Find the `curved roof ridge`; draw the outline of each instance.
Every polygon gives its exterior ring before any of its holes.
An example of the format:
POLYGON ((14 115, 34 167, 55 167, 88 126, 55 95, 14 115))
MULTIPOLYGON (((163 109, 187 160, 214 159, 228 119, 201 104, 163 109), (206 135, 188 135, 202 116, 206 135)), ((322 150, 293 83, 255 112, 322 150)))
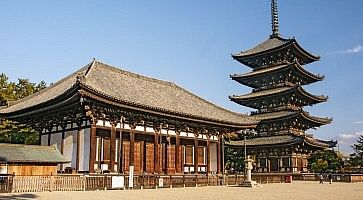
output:
MULTIPOLYGON (((34 97, 42 94, 47 92, 53 88, 54 88, 68 80, 78 75, 82 72, 89 67, 91 63, 88 64, 80 69, 65 77, 41 90, 37 92, 23 98, 13 101, 9 102, 9 106, 5 106, 0 108, 0 110, 3 109, 8 108, 15 105, 33 98, 34 97)), ((77 79, 76 80, 75 78, 74 83, 76 83, 77 79)), ((82 74, 84 73, 81 73, 82 74)))
POLYGON ((237 95, 230 96, 230 98, 241 99, 247 98, 260 97, 276 94, 282 92, 286 92, 286 91, 294 89, 295 86, 288 86, 284 85, 284 86, 277 87, 275 88, 269 89, 253 92, 247 94, 237 95))
POLYGON ((245 51, 242 51, 238 53, 234 54, 231 55, 234 57, 245 56, 249 56, 255 54, 259 54, 269 50, 277 48, 286 44, 292 41, 292 39, 286 39, 279 36, 274 36, 276 37, 270 37, 266 40, 254 47, 245 51))
POLYGON ((182 90, 187 93, 188 93, 197 98, 200 100, 201 100, 209 104, 218 109, 229 112, 229 113, 237 115, 244 117, 249 117, 248 115, 240 113, 234 112, 217 105, 202 98, 183 88, 174 83, 172 83, 172 86, 177 87, 177 88, 182 90))
POLYGON ((326 117, 318 117, 310 115, 309 112, 305 111, 303 111, 301 112, 304 117, 314 120, 325 123, 330 123, 332 120, 332 118, 326 117))
POLYGON ((175 84, 169 81, 162 80, 155 78, 143 75, 136 73, 121 69, 117 67, 115 67, 109 64, 103 63, 105 62, 97 61, 96 59, 94 66, 97 67, 104 67, 112 71, 123 74, 131 76, 137 78, 142 78, 142 79, 154 82, 161 83, 166 85, 170 85, 175 84))
POLYGON ((300 92, 301 92, 305 95, 310 96, 308 97, 314 98, 321 101, 325 101, 329 98, 327 96, 321 95, 316 95, 312 94, 304 89, 301 85, 298 85, 296 89, 300 90, 300 92))
POLYGON ((293 65, 302 72, 311 77, 319 80, 321 80, 325 77, 322 75, 312 73, 307 70, 301 65, 296 61, 291 64, 295 64, 293 65))

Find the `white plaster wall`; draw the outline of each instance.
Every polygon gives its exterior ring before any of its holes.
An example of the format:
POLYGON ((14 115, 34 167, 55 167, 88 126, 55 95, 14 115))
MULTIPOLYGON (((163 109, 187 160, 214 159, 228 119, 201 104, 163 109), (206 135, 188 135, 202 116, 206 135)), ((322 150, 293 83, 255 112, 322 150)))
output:
POLYGON ((161 129, 161 134, 165 134, 166 135, 168 131, 166 130, 168 129, 161 129))
POLYGON ((128 124, 124 124, 124 129, 131 129, 129 125, 128 124))
POLYGON ((217 172, 217 144, 215 143, 210 143, 210 171, 213 172, 217 172))
POLYGON ((144 131, 144 126, 136 126, 135 130, 140 131, 144 131))
POLYGON ((103 126, 104 122, 103 124, 103 120, 98 120, 96 124, 96 125, 101 126, 103 126))
POLYGON ((187 137, 187 133, 182 131, 181 133, 180 131, 180 136, 185 137, 187 137))
POLYGON ((51 135, 51 139, 50 144, 52 145, 56 145, 59 151, 61 150, 61 143, 62 137, 62 133, 56 133, 51 135))
POLYGON ((111 123, 109 121, 105 121, 105 126, 107 127, 111 127, 111 123))
POLYGON ((79 170, 82 171, 89 171, 89 165, 90 147, 90 128, 85 128, 87 129, 82 129, 80 132, 80 141, 79 164, 79 170))
POLYGON ((64 151, 63 155, 64 155, 66 159, 71 161, 71 163, 65 164, 64 163, 64 168, 67 167, 77 168, 76 167, 76 154, 77 134, 77 130, 73 130, 75 131, 69 131, 65 132, 64 147, 64 151))
POLYGON ((176 135, 175 131, 173 130, 169 130, 168 133, 170 135, 176 135))
MULTIPOLYGON (((80 145, 79 152, 80 150, 79 155, 79 171, 84 171, 84 165, 83 167, 84 161, 84 138, 85 134, 84 133, 84 129, 83 129, 81 130, 80 131, 80 135, 79 140, 80 138, 79 145, 80 145)), ((74 145, 77 145, 76 142, 74 145)), ((78 132, 79 131, 75 132, 78 133, 78 132)), ((76 150, 76 146, 75 147, 76 150)))
POLYGON ((42 135, 41 138, 41 145, 43 146, 47 146, 48 144, 48 135, 42 135))
POLYGON ((146 132, 155 132, 153 128, 149 127, 146 127, 146 132))

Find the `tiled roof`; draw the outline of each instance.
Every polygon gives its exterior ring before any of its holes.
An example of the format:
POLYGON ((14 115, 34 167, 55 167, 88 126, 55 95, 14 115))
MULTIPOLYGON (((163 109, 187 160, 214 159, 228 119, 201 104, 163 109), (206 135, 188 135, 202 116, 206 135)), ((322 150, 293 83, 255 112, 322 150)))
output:
POLYGON ((254 124, 259 123, 253 117, 229 111, 205 100, 180 87, 173 83, 156 79, 125 71, 97 61, 93 61, 92 63, 69 76, 40 92, 30 96, 16 103, 12 106, 6 108, 0 109, 0 113, 9 113, 43 103, 59 96, 71 88, 76 83, 77 75, 85 76, 81 80, 81 84, 93 91, 118 101, 127 102, 137 106, 138 105, 157 110, 162 110, 168 112, 179 113, 185 115, 198 117, 209 120, 229 122, 235 124, 254 124))
POLYGON ((17 162, 24 163, 22 162, 42 163, 66 163, 71 162, 64 158, 55 146, 46 146, 32 145, 14 144, 10 144, 0 143, 0 163, 12 163, 17 162))
POLYGON ((282 69, 288 69, 292 68, 296 69, 302 73, 310 77, 311 78, 318 80, 322 80, 324 77, 325 76, 317 75, 316 75, 304 69, 299 63, 295 62, 292 63, 284 64, 268 67, 264 68, 260 68, 257 70, 252 71, 244 74, 237 74, 231 75, 232 80, 233 79, 242 78, 252 78, 256 76, 261 76, 270 72, 274 72, 278 71, 282 69))
POLYGON ((84 74, 89 66, 90 65, 87 65, 76 72, 64 78, 52 85, 51 85, 44 89, 39 92, 16 101, 9 102, 10 107, 0 107, 0 114, 3 113, 8 113, 25 109, 48 101, 54 99, 68 90, 76 83, 78 73, 79 74, 84 74))
POLYGON ((327 124, 331 123, 332 119, 330 118, 324 118, 312 116, 307 112, 299 110, 300 111, 296 111, 284 110, 282 111, 270 112, 258 114, 254 115, 255 118, 261 121, 264 120, 272 120, 280 118, 300 117, 303 117, 310 121, 313 121, 321 125, 327 124))
MULTIPOLYGON (((291 135, 280 135, 274 136, 258 137, 246 139, 246 146, 256 146, 277 145, 281 145, 294 144, 302 142, 304 142, 310 145, 315 146, 322 148, 329 148, 334 147, 336 146, 336 142, 332 141, 325 141, 313 138, 314 137, 306 136, 297 136, 293 135, 289 134, 291 135)), ((237 140, 239 141, 234 141, 226 142, 226 145, 233 146, 243 147, 245 143, 244 144, 244 140, 237 140)))
POLYGON ((294 87, 283 86, 285 87, 280 87, 271 89, 263 90, 255 92, 254 92, 247 94, 235 96, 236 95, 231 96, 230 98, 234 100, 243 100, 257 97, 268 96, 291 90, 294 87))
MULTIPOLYGON (((246 139, 246 146, 250 146, 267 145, 276 145, 289 143, 289 144, 301 142, 302 141, 301 137, 297 137, 293 135, 280 135, 276 136, 258 137, 246 139)), ((226 142, 227 145, 236 146, 244 146, 244 140, 237 140, 239 141, 234 141, 226 142)))
POLYGON ((279 37, 271 37, 269 38, 255 47, 251 49, 238 53, 232 55, 236 57, 243 56, 247 56, 259 53, 276 48, 283 45, 288 43, 293 40, 289 39, 286 39, 279 37))
POLYGON ((233 95, 232 97, 229 97, 233 100, 237 100, 235 101, 242 100, 251 100, 255 98, 264 97, 271 97, 272 95, 284 93, 293 92, 296 94, 304 95, 305 96, 318 102, 322 102, 327 100, 327 97, 326 97, 322 95, 313 95, 304 90, 301 86, 296 86, 292 87, 286 86, 282 86, 284 87, 279 87, 271 89, 269 89, 258 91, 243 95, 239 95, 237 96, 233 95))
POLYGON ((335 147, 337 145, 337 141, 329 140, 331 141, 326 141, 318 139, 311 137, 305 137, 305 142, 311 145, 317 146, 321 147, 320 146, 328 148, 335 147))

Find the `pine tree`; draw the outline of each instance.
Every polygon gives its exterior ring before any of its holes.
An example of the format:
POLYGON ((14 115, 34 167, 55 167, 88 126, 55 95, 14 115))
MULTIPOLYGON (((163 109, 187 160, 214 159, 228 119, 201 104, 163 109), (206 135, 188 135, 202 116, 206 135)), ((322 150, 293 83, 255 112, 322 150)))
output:
POLYGON ((340 156, 335 151, 331 150, 320 150, 322 151, 317 151, 311 154, 308 160, 308 166, 309 170, 316 172, 327 172, 338 171, 342 169, 344 165, 344 164, 340 156))
POLYGON ((362 135, 358 138, 357 143, 358 144, 355 144, 351 147, 353 148, 355 152, 351 154, 350 153, 349 163, 354 166, 361 167, 363 167, 363 135, 362 135))
MULTIPOLYGON (((23 98, 39 91, 43 89, 47 86, 43 80, 38 84, 30 82, 29 79, 18 79, 17 83, 9 81, 9 79, 4 73, 0 73, 0 106, 6 106, 11 101, 17 100, 23 98)), ((38 144, 38 133, 34 130, 30 128, 23 127, 20 125, 12 121, 0 118, 0 142, 5 143, 38 144)))

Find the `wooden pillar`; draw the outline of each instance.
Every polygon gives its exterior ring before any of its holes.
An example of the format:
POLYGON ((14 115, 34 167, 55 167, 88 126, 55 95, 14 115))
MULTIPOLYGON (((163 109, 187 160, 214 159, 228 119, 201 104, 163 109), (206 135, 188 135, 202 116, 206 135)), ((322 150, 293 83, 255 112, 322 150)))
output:
POLYGON ((48 130, 48 138, 47 145, 50 146, 51 144, 51 133, 49 132, 52 132, 48 130))
POLYGON ((198 174, 198 164, 199 160, 198 151, 199 147, 198 140, 198 134, 195 133, 194 136, 195 134, 194 141, 194 173, 197 174, 198 174))
POLYGON ((76 146, 76 172, 80 171, 79 170, 80 156, 80 148, 81 150, 80 143, 81 126, 79 125, 78 124, 77 131, 76 146))
POLYGON ((96 159, 96 148, 99 148, 97 147, 96 136, 96 120, 92 120, 91 123, 90 138, 90 149, 89 166, 89 173, 94 173, 94 167, 96 159))
POLYGON ((154 133, 155 131, 154 140, 154 173, 159 173, 160 168, 159 161, 159 133, 157 129, 153 129, 155 130, 154 133))
POLYGON ((130 142, 129 157, 129 164, 130 168, 132 166, 134 166, 134 152, 135 148, 134 150, 135 136, 135 126, 131 125, 130 124, 131 129, 130 136, 130 142))
POLYGON ((179 158, 181 159, 183 158, 179 157, 180 139, 180 132, 178 131, 176 131, 176 136, 175 151, 175 169, 176 171, 174 172, 179 173, 181 172, 181 164, 180 166, 181 160, 180 162, 179 158))
POLYGON ((225 136, 221 135, 221 145, 220 143, 221 147, 220 146, 221 150, 221 171, 223 175, 225 172, 225 168, 224 153, 224 137, 225 136))
POLYGON ((120 124, 119 141, 119 146, 118 163, 118 171, 121 175, 123 172, 123 135, 122 131, 124 127, 123 118, 122 116, 120 120, 120 124))
POLYGON ((116 124, 118 123, 114 122, 111 125, 111 133, 110 150, 110 165, 112 166, 109 166, 110 171, 113 172, 115 171, 115 163, 116 147, 116 124))
MULTIPOLYGON (((65 128, 67 128, 62 126, 62 134, 61 138, 62 136, 61 143, 60 152, 63 156, 64 154, 64 147, 65 133, 65 128)), ((63 164, 60 164, 60 171, 63 171, 64 169, 63 164)))
POLYGON ((210 174, 210 136, 211 135, 207 134, 207 154, 206 159, 207 157, 206 161, 207 159, 207 174, 210 174))
POLYGON ((43 129, 42 127, 37 127, 36 130, 39 134, 38 137, 38 145, 42 145, 41 144, 42 137, 43 129))
POLYGON ((218 134, 217 149, 217 174, 220 174, 221 172, 221 147, 220 149, 221 142, 221 138, 218 134))

